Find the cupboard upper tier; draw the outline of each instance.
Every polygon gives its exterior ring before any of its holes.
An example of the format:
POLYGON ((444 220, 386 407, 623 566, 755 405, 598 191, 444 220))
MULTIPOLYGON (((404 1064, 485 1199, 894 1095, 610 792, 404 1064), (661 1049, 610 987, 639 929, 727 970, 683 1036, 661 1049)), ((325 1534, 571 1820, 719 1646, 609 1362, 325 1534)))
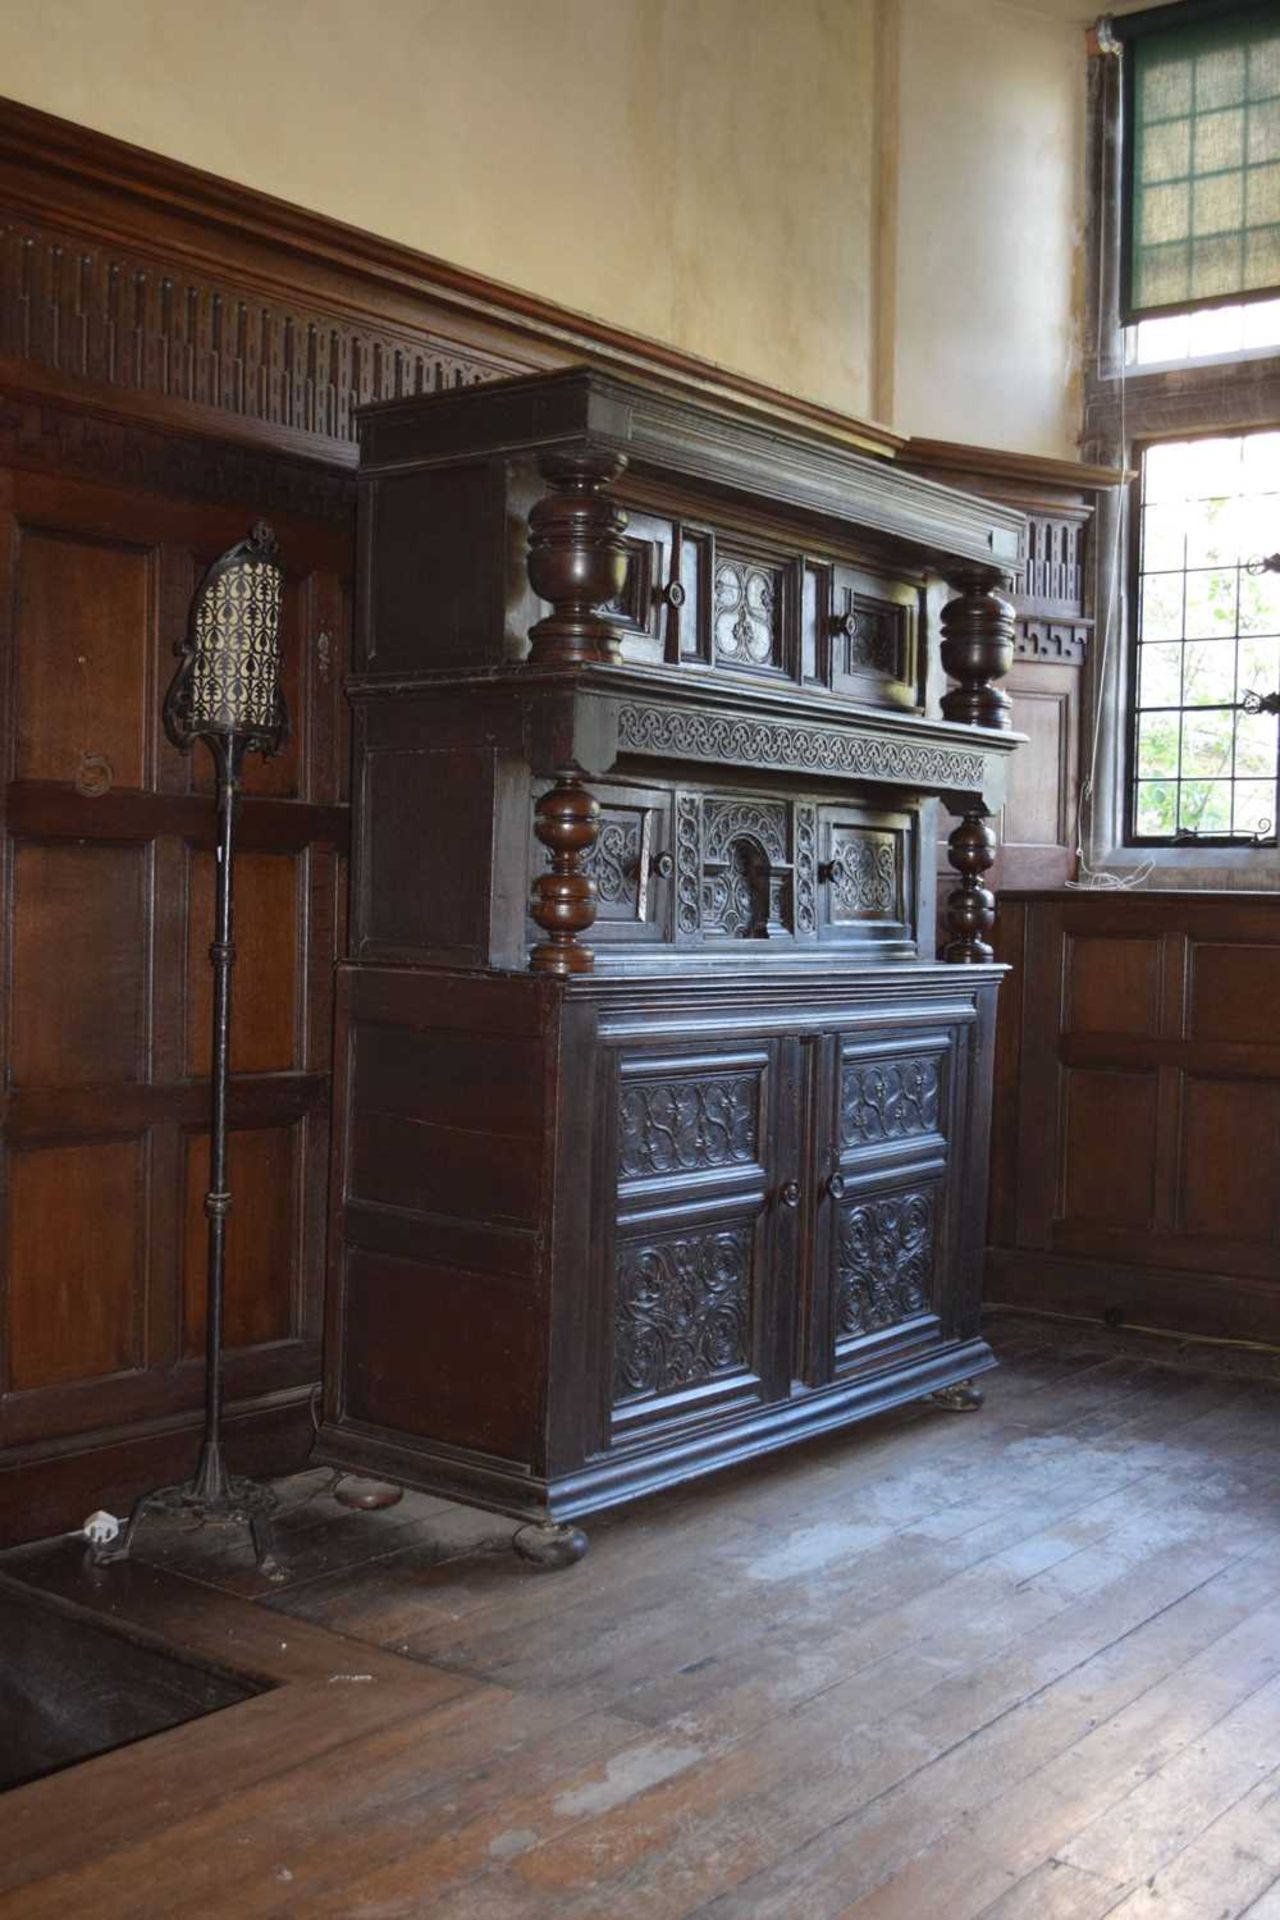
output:
POLYGON ((696 402, 654 384, 576 368, 368 407, 361 415, 361 610, 356 675, 377 682, 489 673, 527 663, 560 668, 619 660, 684 681, 943 716, 973 725, 1008 726, 1003 699, 984 670, 965 697, 966 620, 940 619, 949 586, 970 606, 1005 583, 1017 565, 1024 518, 1016 511, 924 480, 841 443, 719 402, 696 402), (960 686, 947 695, 943 663, 960 686))

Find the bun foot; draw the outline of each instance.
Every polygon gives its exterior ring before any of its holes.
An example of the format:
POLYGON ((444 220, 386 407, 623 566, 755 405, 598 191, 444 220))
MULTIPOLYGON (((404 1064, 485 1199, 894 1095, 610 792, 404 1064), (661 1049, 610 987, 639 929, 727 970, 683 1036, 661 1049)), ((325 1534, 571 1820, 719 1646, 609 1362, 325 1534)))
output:
POLYGON ((399 1503, 403 1497, 403 1488, 390 1484, 353 1476, 340 1475, 331 1489, 335 1502, 351 1510, 371 1511, 387 1509, 399 1503))
POLYGON ((589 1543, 586 1534, 578 1528, 567 1524, 533 1525, 521 1527, 513 1537, 512 1546, 522 1558, 545 1570, 557 1570, 576 1564, 587 1553, 589 1543))
POLYGON ((985 1392, 971 1380, 956 1383, 935 1391, 928 1396, 931 1402, 947 1410, 955 1412, 967 1412, 980 1410, 985 1402, 985 1392))

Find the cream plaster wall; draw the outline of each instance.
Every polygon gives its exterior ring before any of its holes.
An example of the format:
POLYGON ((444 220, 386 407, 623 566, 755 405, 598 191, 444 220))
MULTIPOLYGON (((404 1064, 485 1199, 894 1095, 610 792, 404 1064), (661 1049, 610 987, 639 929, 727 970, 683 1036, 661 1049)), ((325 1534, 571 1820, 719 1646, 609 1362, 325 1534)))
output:
POLYGON ((876 0, 265 0, 11 0, 0 8, 0 92, 335 217, 855 414, 870 410, 873 15, 876 0))
POLYGON ((891 350, 881 356, 875 402, 900 431, 1063 458, 1076 456, 1080 397, 1077 310, 1083 204, 1085 88, 1084 27, 1079 0, 1042 9, 994 0, 883 0, 898 80, 892 160, 882 217, 894 221, 894 244, 881 283, 882 311, 890 314, 891 350))
POLYGON ((902 431, 1050 454, 1074 453, 1078 397, 1075 323, 1084 80, 1079 0, 265 0, 13 0, 0 7, 0 92, 294 201, 843 410, 882 418, 902 431), (230 52, 246 54, 235 81, 221 77, 230 52))

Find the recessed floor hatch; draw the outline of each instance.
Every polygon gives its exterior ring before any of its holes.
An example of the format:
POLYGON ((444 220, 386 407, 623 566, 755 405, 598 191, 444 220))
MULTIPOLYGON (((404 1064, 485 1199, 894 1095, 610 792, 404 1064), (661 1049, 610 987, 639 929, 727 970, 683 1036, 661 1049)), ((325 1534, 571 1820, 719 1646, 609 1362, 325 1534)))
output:
POLYGON ((245 1700, 266 1690, 264 1685, 199 1662, 115 1628, 82 1609, 0 1576, 0 1792, 16 1787, 86 1759, 245 1700))

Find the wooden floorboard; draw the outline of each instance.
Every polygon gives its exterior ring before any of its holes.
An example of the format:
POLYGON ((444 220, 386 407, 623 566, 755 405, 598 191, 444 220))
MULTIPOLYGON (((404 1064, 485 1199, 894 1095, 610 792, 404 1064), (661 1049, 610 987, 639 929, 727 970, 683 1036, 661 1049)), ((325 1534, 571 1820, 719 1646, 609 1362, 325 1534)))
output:
POLYGON ((511 1524, 419 1495, 382 1514, 337 1507, 328 1473, 298 1475, 284 1487, 285 1585, 266 1583, 238 1543, 214 1532, 146 1537, 135 1565, 93 1572, 72 1540, 0 1556, 2 1571, 267 1684, 255 1698, 5 1795, 0 1834, 0 1914, 329 1915, 366 1920, 504 1920, 508 1916, 666 1920, 836 1920, 1280 1920, 1280 1387, 1267 1362, 1227 1372, 1209 1351, 1008 1319, 995 1332, 1003 1362, 980 1417, 915 1408, 597 1521, 587 1561, 558 1576, 531 1572, 509 1552, 511 1524))

